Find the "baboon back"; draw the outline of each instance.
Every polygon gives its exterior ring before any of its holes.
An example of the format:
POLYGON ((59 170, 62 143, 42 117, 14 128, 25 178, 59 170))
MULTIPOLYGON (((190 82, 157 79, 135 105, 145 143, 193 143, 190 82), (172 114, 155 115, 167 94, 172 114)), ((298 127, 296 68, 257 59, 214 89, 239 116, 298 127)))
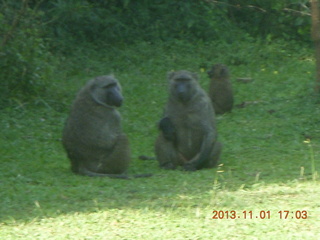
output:
POLYGON ((121 117, 115 106, 121 106, 122 101, 121 88, 117 80, 112 76, 101 76, 90 81, 78 94, 71 108, 70 114, 65 125, 63 132, 63 145, 71 162, 71 168, 73 172, 87 175, 88 172, 104 174, 122 174, 127 170, 130 160, 130 151, 128 139, 122 131, 121 124, 121 117))
POLYGON ((232 86, 229 78, 230 78, 229 70, 228 70, 227 66, 226 66, 222 64, 216 64, 212 66, 211 70, 208 71, 208 75, 211 80, 210 82, 209 91, 209 95, 212 101, 213 106, 216 114, 221 114, 232 111, 234 100, 232 86))

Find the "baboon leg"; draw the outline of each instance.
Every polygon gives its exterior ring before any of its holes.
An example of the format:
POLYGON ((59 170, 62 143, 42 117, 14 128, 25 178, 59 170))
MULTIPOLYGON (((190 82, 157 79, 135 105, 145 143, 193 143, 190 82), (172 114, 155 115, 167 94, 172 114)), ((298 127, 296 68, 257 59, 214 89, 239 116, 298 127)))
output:
POLYGON ((211 168, 216 167, 220 159, 220 155, 222 150, 222 144, 220 142, 216 142, 213 149, 212 150, 210 156, 208 160, 203 166, 203 168, 211 168))
POLYGON ((79 161, 77 159, 77 155, 74 155, 73 150, 69 150, 67 153, 67 155, 71 162, 71 169, 73 173, 77 174, 79 173, 80 165, 79 161))
POLYGON ((173 143, 165 139, 162 134, 160 134, 156 142, 155 146, 155 150, 156 158, 159 163, 160 167, 166 169, 175 169, 179 160, 179 156, 178 153, 174 147, 173 143))
POLYGON ((218 104, 214 102, 212 102, 213 106, 214 109, 216 114, 223 114, 224 112, 218 104))
POLYGON ((96 161, 87 161, 79 164, 79 169, 78 173, 83 175, 92 176, 99 176, 103 177, 103 176, 116 178, 120 178, 127 179, 126 172, 128 166, 130 161, 130 153, 129 142, 125 134, 123 134, 118 136, 112 149, 109 153, 106 149, 96 150, 96 161))
POLYGON ((187 171, 195 171, 204 168, 212 168, 216 166, 220 158, 221 151, 222 149, 222 145, 220 142, 216 142, 211 149, 205 149, 207 150, 201 153, 202 154, 199 153, 190 161, 184 164, 184 169, 187 171))
POLYGON ((129 165, 131 159, 130 158, 131 154, 129 146, 129 141, 126 135, 124 134, 120 134, 115 142, 115 144, 113 150, 110 155, 108 155, 107 161, 105 161, 102 165, 103 172, 106 173, 122 174, 125 173, 129 165))
POLYGON ((79 174, 80 174, 92 177, 106 177, 120 179, 126 179, 139 178, 150 177, 154 174, 138 174, 130 176, 126 174, 126 171, 130 161, 130 152, 129 143, 128 139, 124 133, 117 138, 116 143, 112 152, 111 155, 108 155, 108 161, 103 162, 97 169, 96 171, 91 171, 85 167, 81 167, 79 170, 79 174), (109 172, 115 173, 111 175, 109 172))

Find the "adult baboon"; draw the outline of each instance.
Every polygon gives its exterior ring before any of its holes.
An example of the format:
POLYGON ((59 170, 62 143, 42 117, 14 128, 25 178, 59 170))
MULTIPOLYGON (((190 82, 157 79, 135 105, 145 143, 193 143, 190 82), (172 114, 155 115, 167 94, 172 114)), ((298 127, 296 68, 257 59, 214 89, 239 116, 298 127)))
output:
MULTIPOLYGON (((129 178, 125 173, 128 167, 130 160, 130 153, 129 142, 126 135, 122 131, 120 114, 116 108, 122 106, 123 97, 121 93, 121 86, 114 76, 109 75, 107 76, 100 76, 91 80, 80 90, 71 108, 70 115, 66 122, 63 132, 63 145, 71 162, 71 168, 74 173, 90 176, 104 176, 116 178, 129 178)), ((134 177, 144 177, 150 175, 137 175, 134 177)))
POLYGON ((209 97, 211 98, 216 115, 217 114, 222 114, 227 112, 231 112, 231 111, 233 107, 234 100, 232 86, 229 78, 230 76, 228 68, 225 65, 221 64, 216 64, 212 66, 211 70, 207 71, 208 75, 211 80, 209 90, 209 97))
POLYGON ((217 140, 217 134, 215 122, 215 114, 210 100, 208 96, 198 83, 198 76, 194 73, 183 70, 182 71, 172 72, 168 74, 169 86, 169 96, 164 113, 164 117, 160 120, 159 125, 160 133, 155 144, 155 151, 156 157, 159 162, 161 168, 170 169, 174 169, 180 165, 186 170, 192 171, 204 168, 210 168, 216 166, 219 159, 222 145, 217 140))

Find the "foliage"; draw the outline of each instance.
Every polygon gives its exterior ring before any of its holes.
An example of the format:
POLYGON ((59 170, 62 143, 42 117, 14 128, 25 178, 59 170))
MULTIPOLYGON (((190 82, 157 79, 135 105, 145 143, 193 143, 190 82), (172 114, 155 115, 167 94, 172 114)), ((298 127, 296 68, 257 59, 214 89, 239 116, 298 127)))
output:
MULTIPOLYGON (((54 32, 57 39, 72 40, 82 43, 86 42, 91 43, 103 42, 110 44, 124 43, 128 44, 139 41, 156 41, 161 40, 165 41, 176 39, 194 41, 210 41, 215 40, 236 41, 239 35, 246 34, 256 37, 260 37, 269 39, 280 38, 308 41, 310 37, 310 13, 308 0, 300 0, 266 1, 260 0, 254 1, 222 0, 218 1, 208 0, 199 1, 193 0, 181 1, 159 0, 132 1, 128 0, 116 1, 92 1, 86 0, 70 1, 54 0, 43 4, 43 8, 48 12, 47 18, 52 20, 50 25, 54 32)), ((61 44, 66 44, 65 40, 61 44)))
POLYGON ((50 64, 51 55, 47 50, 45 37, 43 34, 43 25, 41 21, 43 12, 30 8, 27 4, 27 1, 23 1, 19 4, 13 1, 2 1, 0 5, 0 32, 2 33, 0 36, 0 66, 1 72, 0 79, 1 83, 0 88, 0 105, 6 102, 25 100, 33 96, 39 96, 45 89, 49 77, 53 69, 50 64))
POLYGON ((49 8, 49 18, 53 16, 53 20, 50 25, 57 39, 72 39, 80 43, 87 42, 93 43, 102 42, 111 44, 124 43, 128 44, 139 41, 151 41, 179 39, 191 40, 200 39, 207 40, 220 39, 231 36, 223 33, 227 27, 229 31, 233 31, 233 27, 225 15, 226 7, 210 5, 202 1, 196 1, 192 0, 184 1, 177 1, 161 0, 153 1, 149 0, 145 1, 90 1, 86 0, 74 1, 67 1, 57 0, 48 2, 43 8, 49 8))
MULTIPOLYGON (((238 42, 239 49, 243 40, 270 42, 279 39, 309 42, 310 15, 308 16, 309 7, 307 0, 255 1, 219 0, 220 1, 206 0, 199 1, 193 0, 182 1, 160 0, 151 0, 137 1, 127 0, 113 1, 73 0, 68 1, 60 0, 33 0, 13 1, 5 0, 0 2, 0 53, 1 83, 0 90, 1 96, 0 105, 4 106, 11 102, 23 103, 33 97, 42 98, 47 91, 55 90, 55 82, 48 82, 59 63, 69 65, 65 59, 76 54, 81 54, 80 58, 84 58, 93 49, 101 49, 105 48, 110 51, 139 42, 154 44, 161 42, 169 44, 176 41, 189 42, 194 45, 212 41, 222 46, 238 42)), ((232 51, 226 51, 219 49, 219 51, 234 55, 234 59, 228 59, 235 64, 242 64, 242 61, 248 61, 243 54, 242 60, 232 51)), ((83 59, 79 60, 79 66, 84 64, 83 59)))
POLYGON ((271 39, 278 38, 301 41, 310 41, 310 27, 311 21, 309 0, 284 0, 280 1, 276 0, 271 0, 267 1, 261 0, 252 1, 248 0, 228 0, 229 7, 228 15, 232 22, 253 36, 271 39))

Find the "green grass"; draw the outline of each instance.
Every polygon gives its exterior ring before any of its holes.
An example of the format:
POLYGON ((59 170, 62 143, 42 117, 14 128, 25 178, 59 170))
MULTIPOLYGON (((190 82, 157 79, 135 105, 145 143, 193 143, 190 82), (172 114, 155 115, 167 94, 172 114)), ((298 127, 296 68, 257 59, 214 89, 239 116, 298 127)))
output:
POLYGON ((320 239, 320 188, 317 173, 320 169, 319 154, 320 141, 319 118, 320 110, 317 97, 313 95, 314 71, 314 60, 309 49, 299 49, 295 46, 283 47, 281 43, 266 45, 255 43, 241 43, 228 46, 211 43, 201 43, 195 45, 177 41, 173 43, 153 45, 141 43, 131 47, 120 47, 98 52, 83 51, 69 59, 64 59, 56 78, 52 79, 51 96, 32 103, 14 105, 0 111, 0 154, 1 158, 0 185, 0 239, 246 239, 320 239), (243 108, 235 108, 232 113, 217 117, 219 137, 224 146, 220 168, 190 172, 160 170, 156 161, 138 161, 138 155, 154 156, 153 145, 157 134, 156 123, 160 117, 167 97, 166 74, 169 70, 187 69, 198 72, 201 78, 201 86, 208 88, 207 75, 200 70, 218 62, 227 64, 231 71, 235 95, 236 105, 246 102, 252 103, 243 108), (61 132, 70 104, 79 88, 91 77, 112 72, 115 74, 123 86, 125 102, 120 110, 123 117, 124 130, 130 138, 133 162, 129 174, 151 172, 155 174, 152 178, 136 179, 128 181, 103 178, 92 178, 73 175, 69 169, 69 163, 61 146, 61 132), (292 213, 288 219, 280 219, 279 211, 307 211, 307 219, 292 219, 292 213), (239 219, 211 219, 214 211, 237 211, 239 219), (256 219, 261 211, 270 211, 271 219, 256 219), (254 80, 247 84, 236 81, 240 77, 250 77, 254 80), (253 211, 253 219, 243 219, 243 211, 253 211))

